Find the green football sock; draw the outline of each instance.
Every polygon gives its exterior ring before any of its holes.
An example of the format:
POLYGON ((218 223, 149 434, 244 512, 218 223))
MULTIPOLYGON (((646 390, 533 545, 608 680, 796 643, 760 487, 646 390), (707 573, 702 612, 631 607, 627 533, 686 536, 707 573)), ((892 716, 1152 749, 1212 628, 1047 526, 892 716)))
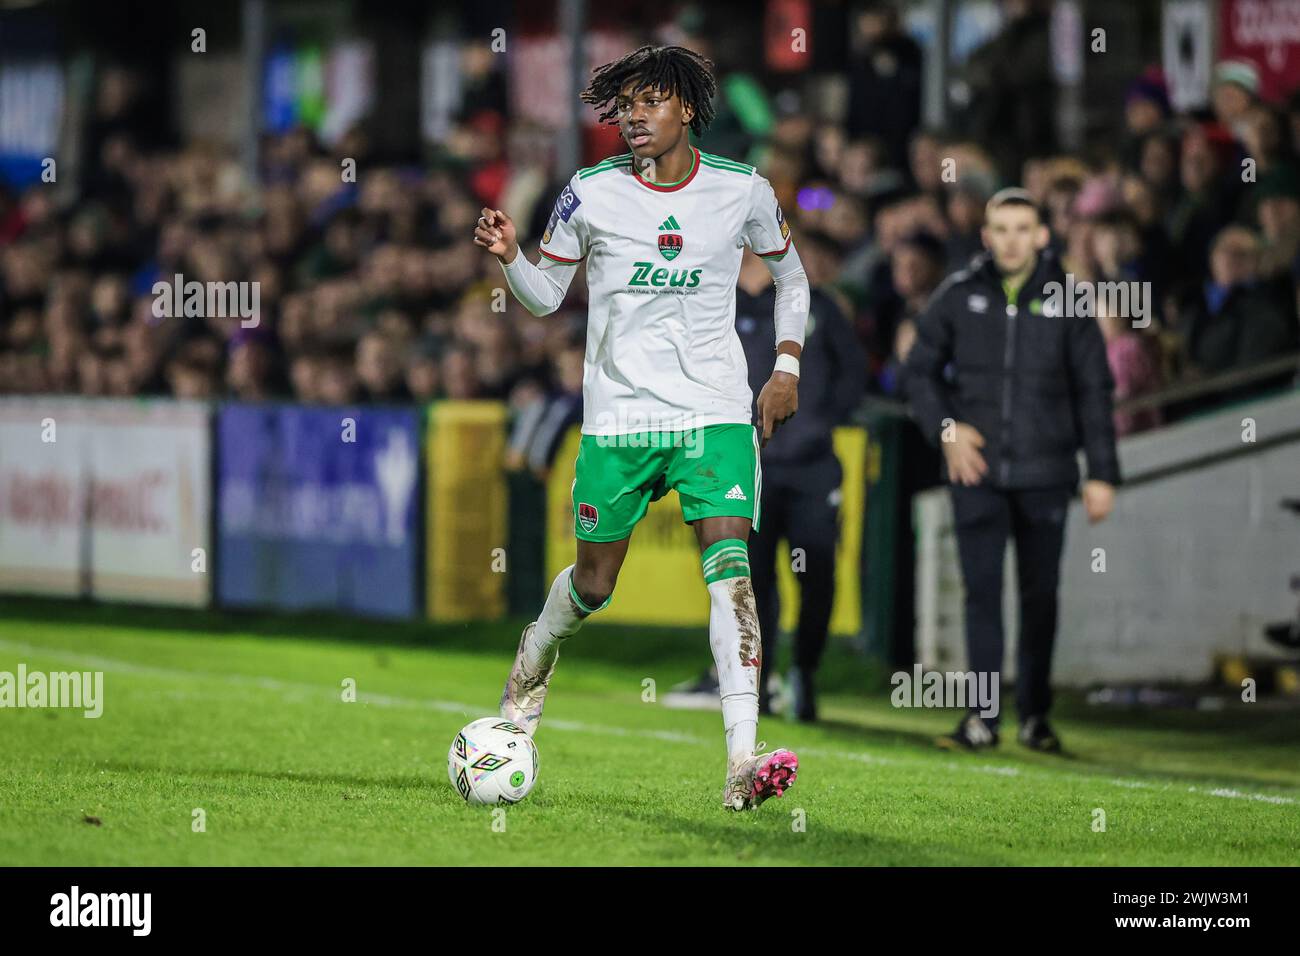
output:
POLYGON ((746 541, 734 538, 720 540, 707 548, 702 555, 702 567, 706 585, 732 577, 750 577, 750 567, 746 541))

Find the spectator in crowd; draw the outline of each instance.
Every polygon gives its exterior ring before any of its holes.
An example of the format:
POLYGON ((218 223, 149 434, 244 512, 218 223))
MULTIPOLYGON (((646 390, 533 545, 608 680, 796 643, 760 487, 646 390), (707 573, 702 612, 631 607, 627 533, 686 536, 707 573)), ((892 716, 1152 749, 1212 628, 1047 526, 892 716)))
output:
POLYGON ((1232 220, 1241 182, 1236 177, 1234 142, 1223 127, 1207 124, 1196 124, 1187 129, 1182 138, 1180 162, 1181 195, 1172 210, 1168 227, 1177 260, 1198 274, 1204 275, 1208 267, 1209 246, 1214 236, 1232 220))
MULTIPOLYGON (((1235 225, 1224 228, 1214 240, 1210 260, 1210 275, 1201 289, 1186 302, 1179 322, 1186 330, 1186 348, 1191 367, 1200 374, 1211 375, 1245 368, 1297 349, 1297 329, 1294 294, 1288 294, 1290 285, 1261 275, 1262 244, 1258 235, 1246 227, 1235 225)), ((1260 384, 1232 390, 1232 398, 1245 397, 1260 391, 1260 384)), ((1271 387, 1286 381, 1285 375, 1277 381, 1271 379, 1262 387, 1271 387)))
POLYGON ((920 46, 901 29, 898 10, 892 0, 874 0, 861 7, 851 21, 851 55, 848 79, 850 98, 847 127, 850 137, 868 136, 879 140, 885 166, 900 168, 907 158, 909 138, 920 122, 922 89, 923 57, 920 46))
POLYGON ((1258 72, 1254 64, 1243 60, 1226 60, 1216 65, 1213 78, 1212 108, 1217 122, 1239 139, 1243 139, 1248 115, 1258 102, 1259 82, 1258 72))
POLYGON ((911 298, 914 309, 926 278, 926 270, 937 266, 941 276, 946 256, 940 237, 946 234, 947 225, 937 198, 919 193, 884 206, 876 215, 875 242, 862 261, 866 283, 863 293, 864 308, 857 324, 860 334, 864 340, 873 377, 878 376, 890 353, 897 328, 908 309, 907 299, 911 298))
MULTIPOLYGON (((179 355, 167 363, 166 376, 171 393, 179 399, 207 400, 219 396, 219 383, 215 367, 196 357, 179 355)), ((96 368, 84 373, 89 387, 85 389, 87 394, 97 394, 99 386, 95 385, 103 375, 99 367, 100 358, 95 352, 87 352, 82 359, 95 363, 96 368)))
POLYGON ((404 373, 405 386, 413 401, 420 403, 430 402, 439 397, 441 390, 440 368, 436 343, 428 341, 415 344, 406 362, 404 373))
MULTIPOLYGON (((385 161, 369 118, 327 145, 305 126, 263 135, 257 170, 250 177, 233 151, 201 141, 176 142, 157 97, 130 67, 110 63, 95 76, 79 165, 60 165, 60 185, 0 186, 0 391, 294 399, 314 403, 489 398, 507 400, 522 414, 524 396, 557 396, 573 335, 563 318, 533 319, 508 298, 493 312, 495 276, 464 242, 482 204, 507 194, 536 239, 549 215, 547 182, 569 175, 544 166, 551 133, 531 117, 511 116, 505 73, 480 44, 465 43, 460 100, 427 166, 385 161), (244 331, 236 318, 155 315, 154 284, 184 281, 258 283, 261 311, 258 328, 244 331), (358 159, 356 182, 343 182, 337 171, 342 156, 358 159)), ((1300 274, 1300 92, 1277 108, 1261 98, 1258 69, 1243 60, 1215 67, 1211 111, 1193 116, 1174 113, 1159 69, 1135 71, 1110 136, 1090 137, 1088 154, 1059 152, 1046 1, 1005 0, 1001 31, 973 54, 953 86, 971 95, 953 103, 951 129, 920 128, 920 52, 891 0, 867 0, 844 12, 847 87, 841 122, 815 61, 807 74, 773 77, 748 60, 722 70, 721 110, 733 120, 716 127, 768 175, 805 247, 809 275, 844 311, 867 353, 870 391, 898 395, 898 358, 916 331, 910 326, 935 278, 935 242, 942 246, 946 271, 963 268, 978 251, 984 202, 999 187, 1020 180, 1046 212, 1052 247, 1075 278, 1148 280, 1162 309, 1140 339, 1167 383, 1249 364, 1292 342, 1300 274), (1251 278, 1219 282, 1209 260, 1211 244, 1233 224, 1250 228, 1257 246, 1251 278), (1253 160, 1255 179, 1244 178, 1243 159, 1253 160)), ((709 15, 696 13, 690 35, 707 38, 709 15)), ((570 292, 578 316, 586 288, 580 273, 570 292)), ((1125 335, 1115 349, 1137 354, 1125 335)))
POLYGON ((411 396, 406 384, 397 343, 390 333, 376 329, 363 335, 357 345, 356 372, 362 394, 365 400, 373 402, 399 403, 409 401, 411 396))
POLYGON ((1129 86, 1125 96, 1124 111, 1124 125, 1125 139, 1123 158, 1126 165, 1133 166, 1139 162, 1142 144, 1147 137, 1158 132, 1170 118, 1171 109, 1167 89, 1161 69, 1152 67, 1147 70, 1129 86))
MULTIPOLYGON (((1156 393, 1162 384, 1159 365, 1153 355, 1154 339, 1140 334, 1132 328, 1131 318, 1110 313, 1104 300, 1099 300, 1097 320, 1105 340, 1107 363, 1115 384, 1114 397, 1117 405, 1128 399, 1136 399, 1156 393)), ((1115 434, 1121 437, 1159 426, 1163 420, 1160 408, 1144 408, 1129 412, 1118 406, 1114 412, 1115 434)))
POLYGON ((882 310, 881 336, 888 338, 883 362, 870 366, 876 371, 875 384, 879 391, 892 396, 901 396, 901 363, 915 335, 915 323, 944 276, 946 256, 943 244, 938 238, 926 232, 916 232, 900 241, 890 258, 890 282, 894 297, 887 310, 882 310))
POLYGON ((1003 0, 1002 9, 1007 21, 1002 31, 970 55, 963 87, 971 92, 969 136, 993 150, 997 168, 1004 181, 1014 181, 1027 158, 1051 155, 1057 150, 1057 87, 1052 69, 1049 4, 1040 0, 1003 0))
POLYGON ((991 193, 982 182, 970 178, 961 180, 947 195, 946 218, 950 227, 946 244, 946 272, 955 271, 966 266, 981 250, 979 235, 982 222, 984 205, 991 193))
POLYGON ((572 427, 582 423, 582 389, 585 355, 585 348, 581 340, 574 338, 555 357, 556 389, 548 394, 534 377, 523 379, 511 394, 511 405, 519 411, 509 438, 506 462, 508 467, 515 470, 526 469, 539 478, 547 478, 558 447, 572 427))
POLYGON ((1265 174, 1251 194, 1255 200, 1253 222, 1260 232, 1261 245, 1259 267, 1260 275, 1269 279, 1293 280, 1300 276, 1300 176, 1293 166, 1280 167, 1265 174))
POLYGON ((450 347, 444 352, 440 369, 440 374, 444 384, 444 397, 451 399, 475 399, 480 397, 480 386, 476 376, 476 355, 473 346, 466 344, 458 344, 450 347))
POLYGON ((344 347, 335 347, 323 351, 318 360, 315 372, 315 394, 317 401, 330 405, 346 405, 354 403, 357 399, 359 383, 356 378, 351 349, 344 347))
POLYGON ((253 330, 242 330, 234 335, 229 344, 230 358, 227 365, 226 386, 231 396, 244 401, 266 401, 281 391, 274 384, 277 365, 274 353, 266 335, 257 333, 253 330))

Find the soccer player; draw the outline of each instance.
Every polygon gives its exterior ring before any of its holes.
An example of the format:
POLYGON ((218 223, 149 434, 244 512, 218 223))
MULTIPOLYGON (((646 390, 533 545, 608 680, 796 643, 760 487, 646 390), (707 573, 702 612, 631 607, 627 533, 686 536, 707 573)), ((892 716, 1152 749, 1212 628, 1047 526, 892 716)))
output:
POLYGON ((586 259, 589 305, 583 390, 584 416, 573 491, 577 562, 557 575, 538 620, 526 626, 501 701, 501 714, 532 733, 537 727, 561 642, 609 603, 635 526, 651 502, 676 489, 685 519, 695 530, 710 600, 710 643, 719 678, 728 760, 723 806, 737 811, 752 808, 794 784, 798 757, 787 749, 756 753, 761 642, 748 561, 748 531, 757 527, 761 485, 758 449, 797 408, 797 382, 809 297, 807 281, 771 185, 749 165, 706 153, 690 145, 689 132, 701 135, 712 119, 716 85, 710 61, 683 47, 644 47, 596 70, 581 99, 601 110, 600 120, 617 125, 630 151, 576 172, 554 205, 535 265, 519 252, 514 222, 502 210, 484 209, 473 240, 499 258, 512 293, 536 316, 557 310, 580 262, 586 259), (775 282, 775 353, 771 376, 758 396, 755 428, 745 357, 735 327, 735 292, 744 244, 766 260, 775 282))

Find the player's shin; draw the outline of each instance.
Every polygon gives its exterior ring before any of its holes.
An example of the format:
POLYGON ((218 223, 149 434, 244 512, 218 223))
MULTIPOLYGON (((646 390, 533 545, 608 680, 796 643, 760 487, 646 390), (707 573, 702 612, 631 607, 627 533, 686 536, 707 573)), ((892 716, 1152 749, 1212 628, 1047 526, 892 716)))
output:
POLYGON ((738 539, 725 539, 710 546, 702 556, 704 576, 710 596, 710 644, 717 671, 729 760, 733 762, 749 756, 754 752, 758 714, 758 686, 762 654, 760 632, 751 580, 746 541, 738 539))
POLYGON ((572 587, 572 565, 560 573, 554 581, 539 619, 524 629, 514 663, 502 693, 500 715, 518 725, 531 735, 536 731, 540 721, 550 680, 557 660, 561 641, 576 632, 585 618, 599 608, 588 607, 572 587))
POLYGON ((538 672, 546 672, 555 661, 560 641, 577 632, 585 618, 600 608, 590 608, 586 606, 573 588, 572 575, 574 569, 572 565, 560 572, 554 581, 536 625, 525 641, 524 651, 529 669, 538 672))

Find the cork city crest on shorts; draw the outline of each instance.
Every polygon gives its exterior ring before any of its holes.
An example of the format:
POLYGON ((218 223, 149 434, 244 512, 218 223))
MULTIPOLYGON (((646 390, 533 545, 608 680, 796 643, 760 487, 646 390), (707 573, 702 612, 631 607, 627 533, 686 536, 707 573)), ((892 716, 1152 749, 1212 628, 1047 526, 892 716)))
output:
POLYGON ((595 529, 599 520, 599 514, 597 508, 587 503, 583 502, 578 504, 577 515, 578 522, 583 531, 587 533, 592 533, 595 529))

